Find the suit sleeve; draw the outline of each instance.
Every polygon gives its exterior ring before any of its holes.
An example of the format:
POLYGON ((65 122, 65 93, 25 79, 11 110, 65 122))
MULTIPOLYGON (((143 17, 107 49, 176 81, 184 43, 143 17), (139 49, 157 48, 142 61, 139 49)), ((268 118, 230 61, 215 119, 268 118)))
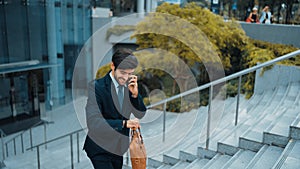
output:
POLYGON ((131 97, 131 94, 130 97, 130 99, 132 107, 132 112, 136 118, 142 119, 140 118, 144 117, 145 114, 147 109, 146 108, 143 102, 143 100, 140 94, 139 94, 137 98, 135 98, 131 97))

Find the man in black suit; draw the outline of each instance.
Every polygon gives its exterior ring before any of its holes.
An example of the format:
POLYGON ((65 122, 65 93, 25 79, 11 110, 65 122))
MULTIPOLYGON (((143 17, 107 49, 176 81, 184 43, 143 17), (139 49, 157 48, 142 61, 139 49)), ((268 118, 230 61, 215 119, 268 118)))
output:
POLYGON ((130 128, 136 128, 140 127, 139 119, 145 116, 146 108, 138 91, 137 76, 133 75, 134 71, 138 64, 137 58, 133 55, 131 50, 122 48, 123 49, 118 49, 112 57, 111 70, 103 78, 92 81, 89 86, 88 97, 86 108, 86 117, 88 129, 88 133, 84 144, 84 148, 95 169, 121 169, 123 164, 123 154, 128 150, 129 144, 129 132, 130 128), (132 112, 136 119, 129 119, 132 112))

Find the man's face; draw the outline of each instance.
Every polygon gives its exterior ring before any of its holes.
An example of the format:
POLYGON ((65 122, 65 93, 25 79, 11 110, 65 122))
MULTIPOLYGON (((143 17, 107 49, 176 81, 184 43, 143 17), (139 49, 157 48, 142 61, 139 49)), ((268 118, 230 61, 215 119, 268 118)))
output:
POLYGON ((116 70, 112 70, 113 75, 115 79, 116 79, 120 86, 121 85, 125 85, 128 79, 133 73, 135 69, 114 69, 116 70))

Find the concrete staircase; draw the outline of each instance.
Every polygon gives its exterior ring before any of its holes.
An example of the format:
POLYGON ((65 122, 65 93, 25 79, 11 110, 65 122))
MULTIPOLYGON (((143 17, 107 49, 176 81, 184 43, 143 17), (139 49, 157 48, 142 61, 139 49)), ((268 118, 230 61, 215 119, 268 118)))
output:
MULTIPOLYGON (((293 82, 288 85, 279 86, 273 90, 265 91, 259 94, 255 93, 249 101, 241 100, 239 119, 238 126, 233 125, 235 102, 230 99, 225 100, 226 109, 223 114, 222 121, 219 122, 215 132, 211 135, 209 147, 208 150, 202 140, 203 134, 194 130, 200 131, 195 124, 192 130, 183 141, 170 150, 152 157, 148 158, 148 168, 203 168, 238 168, 284 168, 295 169, 300 168, 300 90, 300 82, 293 82)), ((205 108, 200 108, 198 112, 205 111, 205 108)))
MULTIPOLYGON (((300 82, 292 82, 287 85, 278 85, 277 87, 261 92, 255 92, 253 96, 248 100, 241 96, 240 100, 238 124, 235 126, 236 98, 228 98, 224 101, 218 97, 212 101, 212 122, 210 130, 208 149, 206 144, 207 136, 207 117, 208 107, 202 107, 183 113, 166 113, 166 122, 165 135, 162 134, 163 130, 163 115, 162 111, 154 110, 148 110, 148 116, 141 121, 142 125, 142 132, 147 150, 148 158, 147 168, 171 169, 182 168, 192 169, 207 168, 220 168, 224 169, 229 168, 272 168, 277 169, 281 168, 294 169, 300 168, 300 82)), ((42 168, 47 169, 65 169, 73 167, 83 169, 89 169, 93 167, 82 148, 86 133, 82 131, 79 135, 78 143, 74 134, 73 139, 73 159, 71 159, 70 138, 68 137, 48 144, 46 149, 41 146, 40 153, 40 160, 42 168)), ((50 139, 58 136, 76 130, 81 127, 77 120, 76 112, 70 113, 72 105, 67 105, 57 110, 57 114, 52 118, 58 120, 53 124, 49 124, 48 133, 52 135, 47 137, 50 139), (69 114, 62 118, 62 114, 69 114)), ((29 151, 22 154, 17 153, 16 157, 11 151, 9 157, 4 160, 7 169, 28 169, 37 168, 37 150, 29 151)), ((130 168, 130 160, 127 162, 127 153, 124 156, 124 169, 130 168)), ((34 130, 34 137, 42 137, 42 128, 34 130)))

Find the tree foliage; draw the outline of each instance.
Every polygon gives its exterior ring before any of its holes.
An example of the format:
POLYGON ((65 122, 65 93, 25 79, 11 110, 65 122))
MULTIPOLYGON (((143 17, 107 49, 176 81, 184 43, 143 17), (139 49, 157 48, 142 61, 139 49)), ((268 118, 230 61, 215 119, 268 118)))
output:
MULTIPOLYGON (((199 6, 194 3, 190 3, 183 7, 166 3, 158 7, 156 13, 150 14, 140 23, 136 27, 132 38, 136 38, 136 42, 139 46, 139 49, 146 49, 141 53, 136 53, 145 65, 141 65, 142 69, 145 67, 166 66, 162 63, 167 63, 171 70, 177 70, 174 77, 180 85, 188 85, 185 76, 182 72, 180 64, 176 64, 172 58, 178 57, 188 65, 191 69, 195 69, 200 74, 197 78, 198 86, 220 77, 211 78, 208 74, 219 69, 218 61, 215 56, 219 58, 225 71, 226 75, 234 73, 247 68, 252 67, 259 63, 265 62, 296 50, 296 48, 288 45, 274 44, 257 40, 249 39, 239 24, 233 20, 224 23, 223 18, 210 12, 210 11, 199 6), (161 50, 147 50, 152 48, 161 50), (156 54, 160 56, 155 58, 156 54), (180 19, 173 18, 175 16, 180 19)), ((243 77, 242 82, 243 86, 242 91, 249 98, 253 92, 254 80, 254 75, 253 73, 243 77)), ((237 81, 234 81, 229 84, 227 91, 230 96, 236 95, 237 81)), ((300 59, 297 57, 281 62, 281 64, 296 65, 300 65, 300 59)), ((151 69, 152 73, 162 77, 166 75, 165 72, 155 69, 151 69)), ((201 95, 201 104, 207 104, 207 91, 202 91, 206 94, 201 95)), ((169 96, 173 95, 179 90, 173 90, 169 96)), ((178 110, 174 104, 172 110, 178 110)), ((186 86, 187 90, 190 87, 186 86)))
MULTIPOLYGON (((183 7, 166 3, 165 3, 157 8, 157 13, 170 14, 181 18, 194 25, 202 31, 210 42, 203 42, 212 44, 212 48, 200 42, 197 42, 199 49, 205 51, 202 55, 206 56, 207 51, 214 49, 221 60, 227 75, 254 66, 258 63, 261 63, 275 58, 296 50, 294 47, 285 45, 275 44, 249 39, 239 24, 233 20, 232 21, 224 22, 223 18, 210 12, 210 11, 199 6, 194 3, 190 3, 183 7), (211 48, 208 50, 205 48, 211 48)), ((137 25, 135 32, 133 36, 137 39, 137 43, 141 49, 152 48, 160 48, 171 52, 183 59, 190 66, 196 62, 199 62, 199 57, 188 46, 172 36, 160 35, 162 34, 149 33, 148 29, 168 29, 164 32, 171 32, 171 34, 184 34, 185 38, 191 41, 201 41, 198 39, 193 38, 194 33, 180 25, 177 26, 178 29, 171 27, 165 28, 164 25, 168 18, 161 19, 162 15, 153 15, 146 17, 144 21, 137 25)), ((244 86, 243 91, 250 97, 253 89, 254 75, 251 74, 243 78, 244 86)), ((202 78, 205 77, 204 83, 209 81, 208 76, 201 74, 202 78)), ((296 60, 284 61, 290 64, 300 64, 293 62, 296 60)), ((204 65, 199 67, 201 69, 205 69, 204 65)), ((202 56, 200 62, 203 63, 202 56)), ((208 60, 212 63, 213 63, 213 60, 208 60)))

